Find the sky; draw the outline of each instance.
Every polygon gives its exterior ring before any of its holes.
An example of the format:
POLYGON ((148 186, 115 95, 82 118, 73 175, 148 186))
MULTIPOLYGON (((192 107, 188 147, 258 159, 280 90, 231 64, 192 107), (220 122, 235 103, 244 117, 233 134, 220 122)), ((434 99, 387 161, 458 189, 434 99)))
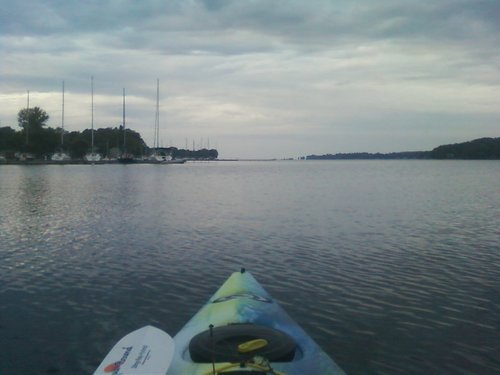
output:
POLYGON ((62 84, 64 80, 64 129, 69 131, 91 128, 91 77, 94 76, 94 128, 115 127, 122 123, 122 89, 126 90, 126 126, 140 133, 149 146, 153 146, 156 108, 156 81, 160 81, 160 142, 163 147, 217 148, 220 158, 294 158, 305 155, 350 152, 385 152, 430 150, 440 145, 500 135, 500 0, 313 0, 309 1, 285 0, 24 0, 3 2, 0 14, 0 125, 18 129, 17 112, 27 106, 27 90, 31 107, 38 106, 51 115, 47 126, 58 127, 62 124, 62 84))

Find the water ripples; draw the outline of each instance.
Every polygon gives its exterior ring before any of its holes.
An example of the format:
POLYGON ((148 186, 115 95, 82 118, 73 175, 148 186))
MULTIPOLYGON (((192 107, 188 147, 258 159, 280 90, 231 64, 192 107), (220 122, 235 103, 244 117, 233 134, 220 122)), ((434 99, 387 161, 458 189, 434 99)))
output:
POLYGON ((194 163, 160 169, 155 166, 63 166, 29 167, 1 166, 0 187, 0 373, 16 374, 65 373, 92 373, 111 346, 120 337, 142 325, 155 324, 174 335, 202 305, 229 274, 243 266, 250 270, 274 297, 349 374, 498 373, 498 342, 500 259, 498 248, 500 207, 499 164, 485 162, 471 163, 386 162, 230 163, 194 163))

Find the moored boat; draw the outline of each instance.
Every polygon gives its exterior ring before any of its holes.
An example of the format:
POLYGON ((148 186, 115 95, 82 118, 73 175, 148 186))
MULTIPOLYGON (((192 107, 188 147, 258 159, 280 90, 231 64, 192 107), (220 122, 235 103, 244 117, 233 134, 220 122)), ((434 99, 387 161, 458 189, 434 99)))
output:
POLYGON ((94 86, 93 75, 91 78, 91 149, 89 153, 88 153, 84 156, 84 160, 87 162, 94 163, 101 161, 102 157, 99 153, 95 152, 94 143, 94 107, 93 103, 94 103, 93 99, 94 93, 94 86))
POLYGON ((157 79, 156 102, 155 125, 154 134, 153 151, 149 158, 149 162, 157 164, 182 164, 186 162, 182 159, 174 159, 171 152, 167 152, 164 148, 160 147, 160 122, 159 89, 159 79, 157 79))
POLYGON ((209 375, 213 374, 242 375, 263 375, 267 374, 296 375, 343 375, 343 371, 279 305, 264 289, 249 272, 243 270, 233 273, 212 297, 199 311, 177 334, 173 339, 162 331, 153 327, 143 327, 147 334, 139 334, 140 329, 132 334, 142 338, 118 343, 110 354, 118 348, 122 348, 113 356, 108 355, 94 375, 104 374, 103 370, 112 363, 119 364, 119 374, 209 375), (156 341, 163 342, 164 349, 149 344, 156 341), (124 355, 124 350, 129 350, 128 354, 124 355), (145 360, 147 354, 149 359, 145 360))
POLYGON ((91 153, 87 153, 84 157, 84 160, 87 162, 95 163, 96 162, 100 162, 102 159, 101 155, 99 153, 93 152, 89 152, 91 153))
POLYGON ((64 107, 65 103, 64 99, 65 95, 65 84, 63 80, 62 85, 62 98, 61 131, 61 143, 60 148, 56 152, 51 155, 51 161, 58 162, 58 163, 63 162, 67 162, 71 160, 71 157, 63 151, 64 143, 64 107))
POLYGON ((51 160, 57 162, 61 162, 70 161, 71 159, 71 157, 62 151, 58 151, 51 155, 51 160))
POLYGON ((133 154, 128 152, 127 151, 126 133, 125 118, 125 88, 123 88, 123 94, 122 115, 123 121, 122 125, 123 135, 123 147, 122 152, 119 158, 118 157, 118 162, 122 164, 129 164, 136 163, 136 159, 135 159, 133 154))

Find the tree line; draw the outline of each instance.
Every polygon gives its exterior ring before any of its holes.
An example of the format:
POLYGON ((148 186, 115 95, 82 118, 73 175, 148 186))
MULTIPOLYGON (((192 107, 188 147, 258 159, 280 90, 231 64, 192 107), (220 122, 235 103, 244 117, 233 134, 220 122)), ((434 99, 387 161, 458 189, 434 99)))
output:
POLYGON ((479 159, 483 160, 488 159, 500 159, 500 138, 482 138, 462 143, 443 145, 439 146, 431 151, 432 158, 437 159, 479 159))
MULTIPOLYGON (((18 113, 18 125, 21 129, 17 130, 8 126, 0 128, 0 152, 8 159, 15 159, 18 153, 28 153, 39 159, 45 159, 55 152, 64 152, 74 159, 81 159, 87 153, 92 151, 92 129, 68 132, 61 127, 53 128, 47 126, 47 122, 50 118, 46 111, 38 107, 21 109, 18 113)), ((130 153, 137 157, 148 155, 152 152, 139 133, 129 129, 124 130, 122 125, 115 127, 100 128, 94 130, 94 151, 105 157, 114 158, 119 157, 122 152, 130 153)), ((175 157, 215 159, 219 156, 216 150, 200 150, 194 151, 182 150, 173 147, 161 149, 175 157)))
POLYGON ((462 143, 443 145, 439 146, 430 151, 399 152, 387 153, 368 153, 364 152, 358 153, 343 153, 319 155, 309 155, 304 158, 308 160, 345 160, 368 159, 377 159, 381 160, 392 159, 466 159, 477 160, 500 159, 500 138, 482 138, 462 143))

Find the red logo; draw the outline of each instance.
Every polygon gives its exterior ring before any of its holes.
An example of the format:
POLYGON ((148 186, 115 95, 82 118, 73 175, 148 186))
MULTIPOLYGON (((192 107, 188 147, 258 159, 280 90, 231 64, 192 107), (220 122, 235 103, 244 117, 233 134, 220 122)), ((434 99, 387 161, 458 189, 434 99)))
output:
POLYGON ((110 364, 104 368, 104 372, 107 373, 118 374, 119 371, 121 367, 126 361, 129 355, 133 348, 133 346, 129 346, 131 347, 123 347, 122 349, 126 350, 125 351, 122 356, 122 358, 118 361, 110 364))
POLYGON ((120 368, 121 367, 121 363, 119 362, 115 362, 111 364, 110 364, 104 368, 104 372, 108 373, 117 372, 120 368))

